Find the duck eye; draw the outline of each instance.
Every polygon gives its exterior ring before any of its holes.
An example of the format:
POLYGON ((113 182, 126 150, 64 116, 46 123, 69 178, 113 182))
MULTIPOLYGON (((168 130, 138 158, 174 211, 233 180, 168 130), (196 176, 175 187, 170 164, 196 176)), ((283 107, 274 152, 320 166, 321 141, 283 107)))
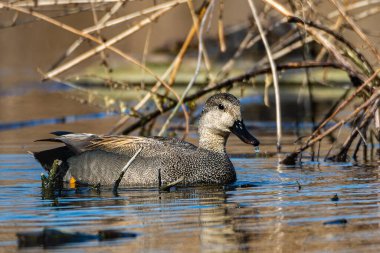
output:
POLYGON ((219 110, 224 110, 226 108, 221 104, 219 104, 218 107, 219 110))

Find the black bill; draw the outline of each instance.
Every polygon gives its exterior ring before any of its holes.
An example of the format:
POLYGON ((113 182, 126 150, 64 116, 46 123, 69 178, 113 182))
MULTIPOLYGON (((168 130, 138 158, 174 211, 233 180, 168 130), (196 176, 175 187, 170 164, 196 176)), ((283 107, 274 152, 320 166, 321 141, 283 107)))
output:
POLYGON ((250 144, 254 146, 259 146, 260 142, 253 136, 249 133, 244 124, 243 121, 237 120, 234 124, 232 128, 231 127, 231 132, 235 134, 238 137, 244 142, 248 144, 250 144))

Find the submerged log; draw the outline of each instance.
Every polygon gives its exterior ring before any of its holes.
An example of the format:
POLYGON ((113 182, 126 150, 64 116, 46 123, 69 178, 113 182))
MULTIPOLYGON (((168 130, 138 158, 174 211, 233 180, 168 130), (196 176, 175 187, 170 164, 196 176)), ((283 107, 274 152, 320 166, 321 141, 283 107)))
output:
POLYGON ((101 230, 96 234, 90 234, 78 232, 71 232, 58 230, 56 229, 45 228, 41 231, 31 232, 21 232, 16 234, 18 241, 18 248, 33 247, 43 247, 45 248, 54 247, 69 243, 79 243, 88 241, 93 240, 100 240, 98 241, 126 238, 134 238, 138 236, 138 234, 131 232, 126 232, 118 230, 101 230))

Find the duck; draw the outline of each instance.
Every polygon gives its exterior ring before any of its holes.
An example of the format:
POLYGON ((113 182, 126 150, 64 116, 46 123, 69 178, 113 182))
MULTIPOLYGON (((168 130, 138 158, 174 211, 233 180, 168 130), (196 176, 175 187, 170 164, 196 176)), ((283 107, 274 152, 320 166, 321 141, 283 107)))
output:
POLYGON ((126 164, 131 161, 120 182, 120 186, 129 187, 151 187, 169 184, 180 179, 179 185, 187 186, 206 185, 227 185, 236 181, 236 171, 226 151, 226 143, 231 133, 235 134, 241 141, 256 147, 260 144, 259 140, 249 133, 242 119, 240 101, 230 93, 217 93, 208 98, 200 115, 198 131, 199 135, 199 146, 178 139, 165 137, 150 137, 115 135, 100 135, 85 133, 74 133, 61 131, 53 132, 55 137, 38 141, 60 142, 63 146, 32 153, 34 157, 46 170, 50 170, 54 161, 59 160, 58 175, 63 182, 69 182, 73 181, 80 184, 103 186, 112 186, 119 177, 126 164))

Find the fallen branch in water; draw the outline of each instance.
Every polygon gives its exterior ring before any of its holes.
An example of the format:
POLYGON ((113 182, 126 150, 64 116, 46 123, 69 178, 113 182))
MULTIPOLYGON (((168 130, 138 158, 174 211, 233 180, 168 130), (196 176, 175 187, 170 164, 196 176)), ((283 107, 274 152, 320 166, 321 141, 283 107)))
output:
POLYGON ((160 181, 159 184, 160 182, 159 186, 160 184, 159 189, 162 191, 169 191, 171 187, 173 187, 179 184, 184 181, 184 176, 181 176, 181 177, 174 181, 166 185, 164 185, 162 186, 160 181))
POLYGON ((62 187, 62 178, 59 177, 59 175, 58 171, 59 167, 62 163, 62 161, 58 159, 57 159, 55 160, 54 160, 48 173, 48 174, 47 178, 42 172, 41 175, 41 182, 42 194, 43 198, 48 199, 53 199, 55 196, 55 191, 61 189, 62 187))
POLYGON ((138 150, 137 150, 135 154, 134 154, 123 168, 120 173, 119 177, 118 178, 115 182, 113 188, 113 192, 116 196, 118 188, 122 179, 128 168, 136 158, 138 154, 142 151, 143 148, 142 147, 138 150))

